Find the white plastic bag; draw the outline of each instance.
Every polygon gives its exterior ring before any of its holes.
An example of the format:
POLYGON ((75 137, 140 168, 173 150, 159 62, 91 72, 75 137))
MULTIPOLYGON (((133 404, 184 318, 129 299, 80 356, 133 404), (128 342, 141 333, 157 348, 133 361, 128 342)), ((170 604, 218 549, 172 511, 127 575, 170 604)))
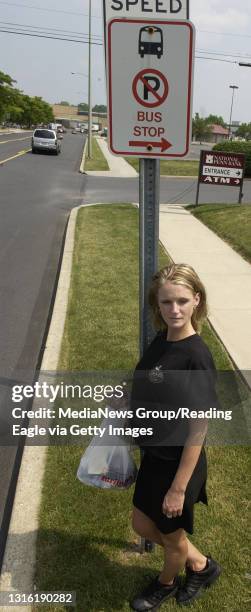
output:
POLYGON ((89 445, 81 459, 77 473, 78 479, 85 484, 87 484, 101 488, 111 489, 112 488, 127 489, 135 482, 137 474, 137 467, 129 451, 128 446, 124 445, 112 446, 105 446, 95 445, 95 438, 89 445))
MULTIPOLYGON (((112 489, 116 488, 121 489, 127 489, 135 482, 137 475, 137 466, 130 452, 131 444, 120 437, 114 436, 110 440, 110 445, 105 445, 109 438, 108 433, 104 438, 94 437, 85 451, 80 462, 77 473, 77 477, 82 483, 87 484, 101 488, 112 489)), ((106 427, 106 432, 108 432, 110 423, 117 424, 113 421, 106 419, 101 424, 106 427)), ((121 427, 121 420, 119 424, 121 427)))

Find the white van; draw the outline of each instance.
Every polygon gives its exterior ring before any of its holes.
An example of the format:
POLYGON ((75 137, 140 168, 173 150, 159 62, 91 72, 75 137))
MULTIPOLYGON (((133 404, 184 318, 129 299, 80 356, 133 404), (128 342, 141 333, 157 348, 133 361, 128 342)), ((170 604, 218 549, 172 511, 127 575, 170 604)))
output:
POLYGON ((54 130, 42 128, 38 128, 34 130, 31 141, 32 153, 35 153, 40 150, 46 151, 44 150, 53 151, 57 156, 60 152, 61 148, 61 144, 58 139, 56 131, 54 130))

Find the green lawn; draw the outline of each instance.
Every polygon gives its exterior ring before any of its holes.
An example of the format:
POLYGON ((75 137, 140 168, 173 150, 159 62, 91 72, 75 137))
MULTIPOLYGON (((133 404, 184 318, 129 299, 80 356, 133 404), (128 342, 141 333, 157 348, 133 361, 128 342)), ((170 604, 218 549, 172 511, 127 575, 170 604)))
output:
MULTIPOLYGON (((75 446, 49 447, 44 482, 37 550, 37 565, 35 579, 37 590, 43 591, 60 590, 77 592, 77 612, 129 612, 128 600, 145 582, 146 574, 155 574, 160 571, 162 555, 158 546, 153 554, 139 555, 135 550, 136 537, 130 526, 132 488, 128 491, 105 491, 81 485, 76 479, 76 472, 83 448, 75 446)), ((132 206, 121 204, 80 209, 77 221, 73 271, 67 319, 59 369, 75 371, 82 370, 125 370, 133 368, 138 356, 138 210, 132 206)), ((218 584, 206 593, 206 597, 194 604, 193 610, 204 612, 236 612, 246 609, 248 580, 244 577, 248 570, 249 549, 246 536, 248 530, 247 509, 248 471, 248 454, 245 447, 214 447, 208 449, 210 467, 208 488, 210 503, 208 509, 200 504, 196 509, 196 534, 193 540, 202 550, 218 559, 225 570, 218 584)), ((231 365, 219 342, 207 324, 202 333, 214 355, 218 369, 230 369, 231 365)), ((160 608, 165 612, 179 609, 174 600, 160 608)), ((167 255, 160 249, 160 266, 168 261, 167 255)), ((45 606, 46 611, 66 609, 62 606, 45 606)))
POLYGON ((109 170, 109 167, 107 162, 98 144, 97 138, 93 137, 92 138, 92 159, 88 159, 88 145, 86 149, 86 154, 84 170, 87 171, 103 171, 109 170))
POLYGON ((193 215, 194 215, 223 239, 241 255, 248 261, 251 263, 251 205, 244 204, 240 205, 234 204, 204 204, 197 206, 189 206, 187 207, 193 215))
MULTIPOLYGON (((179 161, 174 160, 170 161, 160 161, 160 175, 183 176, 198 176, 199 162, 193 160, 183 161, 179 161)), ((137 158, 125 157, 126 161, 134 167, 137 172, 139 172, 139 159, 137 158)))

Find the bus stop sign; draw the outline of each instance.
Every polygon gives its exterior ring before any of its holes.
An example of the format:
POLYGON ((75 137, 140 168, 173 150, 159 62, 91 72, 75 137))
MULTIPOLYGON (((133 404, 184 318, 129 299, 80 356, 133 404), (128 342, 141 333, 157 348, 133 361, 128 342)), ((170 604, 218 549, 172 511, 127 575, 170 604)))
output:
POLYGON ((114 19, 109 22, 107 30, 108 106, 109 118, 109 146, 112 153, 119 155, 159 158, 183 158, 188 154, 190 142, 191 128, 194 39, 194 28, 192 23, 187 21, 165 21, 153 20, 148 22, 141 20, 114 19))

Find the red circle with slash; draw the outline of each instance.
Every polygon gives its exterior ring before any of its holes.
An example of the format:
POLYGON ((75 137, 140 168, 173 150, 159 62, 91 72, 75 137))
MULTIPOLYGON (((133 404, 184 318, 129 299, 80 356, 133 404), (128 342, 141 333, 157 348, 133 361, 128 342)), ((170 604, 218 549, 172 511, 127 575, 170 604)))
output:
POLYGON ((166 78, 159 70, 155 69, 143 69, 135 76, 132 84, 132 88, 133 94, 138 103, 146 107, 155 107, 161 105, 166 99, 168 95, 169 89, 168 82, 166 78), (137 90, 138 84, 142 83, 147 90, 156 98, 156 102, 148 102, 144 99, 141 98, 137 90), (151 77, 151 75, 157 76, 163 85, 163 92, 160 96, 157 91, 150 85, 149 81, 145 78, 146 76, 151 77))

